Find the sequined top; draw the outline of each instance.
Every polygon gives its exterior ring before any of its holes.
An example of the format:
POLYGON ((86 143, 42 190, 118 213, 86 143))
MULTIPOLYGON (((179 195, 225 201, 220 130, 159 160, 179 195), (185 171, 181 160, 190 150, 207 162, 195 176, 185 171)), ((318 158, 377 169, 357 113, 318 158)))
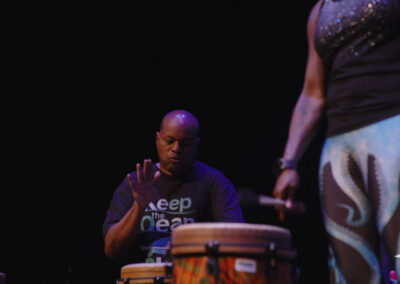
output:
POLYGON ((324 62, 327 72, 327 98, 328 136, 339 134, 374 122, 392 115, 400 113, 400 0, 324 0, 320 10, 320 14, 314 37, 315 48, 324 62))

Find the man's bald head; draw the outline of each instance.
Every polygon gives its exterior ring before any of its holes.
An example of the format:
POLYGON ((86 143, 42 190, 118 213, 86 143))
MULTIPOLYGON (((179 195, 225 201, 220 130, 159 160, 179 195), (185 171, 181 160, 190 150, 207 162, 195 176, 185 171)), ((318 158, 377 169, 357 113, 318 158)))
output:
POLYGON ((183 110, 175 110, 166 114, 163 118, 161 122, 160 129, 160 133, 165 127, 169 127, 172 124, 180 125, 185 126, 186 129, 192 129, 193 132, 196 138, 198 137, 199 133, 199 124, 197 119, 194 115, 187 111, 183 110))

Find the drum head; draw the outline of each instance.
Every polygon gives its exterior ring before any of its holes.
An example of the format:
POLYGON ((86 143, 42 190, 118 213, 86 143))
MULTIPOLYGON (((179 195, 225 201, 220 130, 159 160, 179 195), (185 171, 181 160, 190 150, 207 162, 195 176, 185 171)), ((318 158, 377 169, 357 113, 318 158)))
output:
POLYGON ((183 253, 200 253, 205 251, 205 244, 210 243, 219 243, 219 252, 228 252, 247 253, 264 254, 267 248, 272 244, 276 247, 282 249, 290 249, 291 243, 291 235, 289 230, 277 226, 258 224, 234 223, 193 223, 181 225, 172 231, 171 244, 171 255, 183 253))
POLYGON ((144 278, 164 277, 168 276, 167 269, 167 268, 172 266, 172 263, 166 262, 168 263, 140 263, 130 264, 126 265, 121 268, 121 278, 133 278, 131 279, 139 278, 137 279, 144 278))

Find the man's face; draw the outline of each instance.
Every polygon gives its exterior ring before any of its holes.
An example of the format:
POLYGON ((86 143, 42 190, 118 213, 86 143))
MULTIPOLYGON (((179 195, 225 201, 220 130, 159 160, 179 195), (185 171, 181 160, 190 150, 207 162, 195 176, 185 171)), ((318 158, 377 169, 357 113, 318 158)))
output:
POLYGON ((157 132, 156 137, 156 143, 160 164, 160 168, 162 172, 168 175, 173 175, 175 176, 187 173, 192 167, 197 151, 199 140, 197 136, 197 132, 189 122, 185 121, 171 120, 164 124, 160 132, 157 132))

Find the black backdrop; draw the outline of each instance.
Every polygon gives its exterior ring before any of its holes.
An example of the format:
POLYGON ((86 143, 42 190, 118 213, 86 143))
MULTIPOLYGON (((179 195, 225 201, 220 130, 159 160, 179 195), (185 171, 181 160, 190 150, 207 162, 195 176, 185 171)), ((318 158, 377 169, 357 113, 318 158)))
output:
MULTIPOLYGON (((2 40, 1 75, 2 167, 0 199, 0 270, 7 273, 9 283, 64 283, 69 279, 74 283, 113 283, 118 275, 119 266, 104 256, 101 227, 112 192, 127 172, 133 170, 135 163, 148 157, 156 159, 154 136, 162 116, 170 110, 181 108, 191 111, 199 118, 201 141, 198 158, 212 166, 221 169, 238 187, 250 187, 260 194, 270 195, 275 180, 270 165, 282 153, 291 111, 301 87, 307 53, 305 31, 307 16, 314 1, 158 1, 146 1, 138 3, 91 3, 87 1, 70 1, 48 0, 35 2, 25 1, 10 1, 2 4, 2 17, 5 27, 2 40)), ((243 208, 248 223, 273 224, 291 229, 294 245, 298 252, 297 261, 301 271, 300 284, 319 279, 322 284, 327 279, 326 240, 320 212, 316 169, 323 133, 312 144, 300 165, 302 180, 297 199, 306 203, 306 214, 290 216, 284 223, 279 223, 275 212, 269 208, 243 208)))

